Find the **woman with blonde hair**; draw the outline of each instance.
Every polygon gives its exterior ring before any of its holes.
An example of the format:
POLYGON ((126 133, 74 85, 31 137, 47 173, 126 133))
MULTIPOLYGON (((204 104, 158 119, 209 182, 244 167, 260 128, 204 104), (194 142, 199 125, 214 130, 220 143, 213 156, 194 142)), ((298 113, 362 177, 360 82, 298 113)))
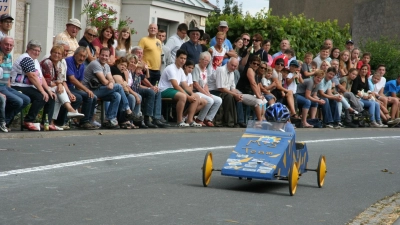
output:
POLYGON ((350 56, 350 52, 348 50, 344 50, 340 53, 339 62, 339 73, 340 77, 346 76, 351 67, 350 56))
POLYGON ((115 50, 116 54, 116 58, 125 57, 131 50, 131 31, 129 27, 123 27, 119 32, 118 38, 117 41, 117 45, 115 50))
POLYGON ((92 61, 97 59, 96 52, 96 50, 92 43, 95 38, 97 37, 97 33, 98 31, 96 27, 92 26, 87 26, 85 30, 85 32, 83 36, 79 42, 79 46, 81 46, 86 47, 87 53, 88 55, 84 63, 86 65, 87 65, 92 61))

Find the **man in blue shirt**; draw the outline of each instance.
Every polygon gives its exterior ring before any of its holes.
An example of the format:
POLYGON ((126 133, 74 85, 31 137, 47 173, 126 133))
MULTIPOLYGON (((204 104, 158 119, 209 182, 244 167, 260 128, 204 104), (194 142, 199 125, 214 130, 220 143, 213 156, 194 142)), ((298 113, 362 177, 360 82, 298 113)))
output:
POLYGON ((12 68, 12 63, 13 61, 11 53, 13 49, 14 45, 14 39, 9 36, 4 36, 0 44, 0 51, 4 53, 4 59, 0 66, 3 70, 3 76, 0 80, 0 92, 6 96, 5 119, 6 125, 8 128, 11 124, 15 116, 20 112, 28 105, 30 104, 30 98, 27 96, 10 87, 10 75, 12 68))
POLYGON ((199 58, 202 51, 202 48, 200 44, 199 43, 199 39, 203 36, 204 32, 204 31, 199 29, 199 28, 196 27, 192 29, 187 31, 187 33, 190 38, 190 40, 186 42, 181 45, 180 49, 186 50, 187 54, 187 60, 190 60, 194 62, 194 64, 198 64, 199 62, 199 58))
MULTIPOLYGON (((71 93, 76 96, 76 100, 74 103, 78 102, 82 102, 82 107, 81 111, 85 116, 81 118, 79 124, 81 129, 96 129, 90 122, 93 116, 94 110, 97 100, 97 98, 92 91, 83 85, 82 82, 84 78, 84 73, 85 67, 84 63, 87 57, 86 47, 80 46, 75 50, 74 55, 66 58, 67 68, 67 83, 71 93)), ((72 104, 74 108, 79 107, 72 104)), ((64 117, 61 116, 60 118, 65 118, 65 114, 64 117)), ((60 115, 62 114, 60 110, 60 115)))
MULTIPOLYGON (((223 46, 226 50, 226 59, 225 57, 222 63, 222 66, 226 64, 231 56, 237 58, 238 56, 234 49, 233 48, 231 43, 227 37, 227 33, 229 29, 228 24, 226 21, 220 21, 220 23, 218 29, 219 32, 223 32, 224 33, 226 38, 225 39, 223 46)), ((213 37, 210 42, 210 47, 211 47, 216 45, 216 37, 213 37)))

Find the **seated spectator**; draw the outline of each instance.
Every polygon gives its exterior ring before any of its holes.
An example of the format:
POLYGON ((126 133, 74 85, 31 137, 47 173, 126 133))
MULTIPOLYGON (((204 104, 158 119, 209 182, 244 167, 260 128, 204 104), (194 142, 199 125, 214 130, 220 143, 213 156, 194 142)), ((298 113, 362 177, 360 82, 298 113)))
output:
POLYGON ((3 132, 8 132, 8 131, 5 120, 5 110, 6 100, 6 96, 0 93, 0 130, 3 132))
POLYGON ((326 74, 328 69, 329 68, 331 67, 330 62, 329 62, 326 60, 322 61, 322 62, 319 68, 319 69, 324 71, 326 74))
POLYGON ((193 77, 193 85, 196 92, 201 98, 206 99, 207 102, 204 108, 200 111, 196 120, 195 121, 200 124, 202 123, 210 127, 214 127, 213 120, 220 107, 222 103, 222 99, 219 97, 210 93, 208 86, 208 79, 209 75, 208 73, 207 66, 210 62, 211 56, 209 52, 202 52, 200 55, 199 64, 196 64, 192 73, 193 77))
POLYGON ((225 57, 227 52, 223 45, 226 38, 226 37, 225 33, 221 32, 218 32, 216 35, 215 40, 216 38, 216 44, 213 46, 208 49, 210 50, 208 50, 211 55, 211 63, 209 63, 209 66, 212 74, 215 72, 218 67, 222 66, 224 58, 225 57))
POLYGON ((357 68, 358 62, 360 61, 359 57, 360 53, 360 49, 358 48, 353 48, 351 52, 350 63, 350 67, 353 68, 357 68))
MULTIPOLYGON (((389 82, 392 87, 394 86, 395 88, 397 80, 393 80, 386 83, 384 88, 378 89, 381 86, 375 85, 380 82, 381 76, 380 74, 374 74, 371 79, 371 82, 373 86, 373 93, 375 98, 380 104, 381 114, 381 118, 384 118, 385 122, 389 125, 396 125, 400 123, 400 119, 398 117, 399 104, 399 100, 396 96, 396 94, 392 95, 387 96, 384 94, 384 90, 389 82), (387 107, 391 107, 390 115, 387 107)), ((366 66, 362 66, 362 68, 366 68, 366 66)))
MULTIPOLYGON (((126 97, 129 103, 129 107, 134 111, 135 116, 134 120, 142 122, 140 116, 141 103, 142 97, 130 87, 134 84, 132 74, 128 73, 127 68, 128 64, 128 60, 124 57, 120 57, 120 58, 116 60, 115 65, 110 67, 111 73, 114 79, 115 83, 120 84, 124 91, 126 97)), ((132 129, 138 128, 133 124, 131 124, 129 120, 126 119, 123 113, 118 113, 120 114, 118 118, 119 125, 121 129, 132 129)))
POLYGON ((294 96, 292 91, 287 89, 282 86, 283 82, 282 74, 281 72, 284 67, 284 59, 280 58, 278 58, 275 62, 275 67, 273 70, 272 79, 275 84, 276 82, 276 88, 270 92, 276 97, 276 98, 278 102, 282 102, 287 106, 291 113, 291 117, 297 118, 294 101, 294 96))
MULTIPOLYGON (((95 96, 91 90, 82 84, 84 77, 84 73, 85 67, 84 63, 87 57, 87 51, 86 47, 80 46, 75 51, 73 56, 68 57, 65 59, 67 66, 67 81, 68 89, 72 92, 68 95, 72 98, 72 94, 77 100, 73 102, 73 106, 75 109, 74 102, 82 102, 81 112, 84 114, 84 117, 80 119, 79 124, 80 129, 91 130, 96 129, 96 126, 95 126, 89 122, 92 120, 95 109, 95 106, 97 102, 97 96, 95 96)), ((61 125, 65 124, 67 115, 62 111, 66 111, 62 108, 61 108, 57 122, 61 125)))
POLYGON ((66 25, 66 30, 58 34, 54 39, 54 44, 58 42, 56 41, 64 41, 68 42, 69 48, 70 46, 70 51, 67 56, 72 56, 74 52, 79 46, 78 42, 76 38, 76 37, 81 29, 81 23, 78 19, 74 18, 71 18, 66 25))
POLYGON ((332 59, 330 60, 335 59, 339 60, 340 56, 340 49, 335 47, 333 49, 332 47, 331 53, 329 57, 332 59))
POLYGON ((92 41, 92 45, 95 47, 96 51, 96 56, 98 59, 100 52, 101 48, 108 48, 110 52, 110 56, 107 62, 107 64, 112 65, 115 63, 115 50, 113 46, 115 37, 114 34, 114 30, 112 26, 106 26, 100 31, 100 35, 92 41))
POLYGON ((268 55, 268 60, 267 65, 270 66, 271 66, 273 62, 273 58, 272 57, 269 53, 269 51, 271 48, 271 40, 267 39, 268 40, 264 40, 262 44, 263 48, 268 55))
POLYGON ((351 67, 350 62, 350 52, 348 50, 344 50, 340 53, 339 64, 339 71, 340 77, 346 76, 351 67))
POLYGON ((328 69, 324 79, 319 83, 317 87, 318 91, 318 96, 325 102, 319 106, 322 106, 323 120, 324 125, 328 128, 340 128, 339 124, 341 120, 340 118, 341 112, 338 111, 337 103, 342 101, 342 95, 334 95, 332 92, 332 80, 336 73, 336 69, 332 67, 328 68, 328 69))
POLYGON ((233 47, 235 51, 238 55, 238 58, 239 62, 240 62, 242 58, 240 54, 240 51, 243 47, 243 41, 241 37, 237 37, 239 38, 236 38, 234 42, 233 47))
POLYGON ((0 57, 3 63, 0 63, 0 67, 3 71, 0 78, 0 93, 6 96, 5 113, 5 122, 9 132, 10 130, 10 126, 14 119, 15 115, 22 111, 26 106, 30 104, 30 98, 27 96, 10 87, 10 76, 12 68, 12 63, 13 61, 11 52, 12 52, 14 45, 14 39, 9 36, 5 36, 1 39, 0 46, 0 52, 3 53, 3 57, 0 57))
POLYGON ((215 118, 215 126, 224 126, 233 127, 235 126, 246 127, 245 123, 241 121, 239 123, 238 114, 243 116, 243 112, 240 114, 237 111, 236 104, 243 101, 242 93, 236 89, 234 78, 234 72, 238 67, 239 61, 235 58, 231 58, 225 66, 218 67, 214 74, 211 75, 208 81, 209 89, 211 94, 221 97, 222 101, 222 104, 215 118))
POLYGON ((356 69, 357 68, 358 70, 362 68, 360 67, 364 65, 364 64, 368 66, 368 71, 367 78, 368 76, 368 79, 371 74, 371 68, 369 64, 371 57, 371 53, 367 52, 364 52, 362 56, 362 59, 358 61, 356 69))
POLYGON ((177 102, 176 107, 177 119, 178 127, 199 127, 203 126, 194 121, 194 115, 197 108, 200 103, 199 96, 190 91, 187 84, 186 77, 182 68, 186 61, 187 54, 185 50, 179 49, 176 54, 175 64, 172 64, 166 67, 161 76, 159 86, 162 98, 172 98, 177 102), (187 119, 185 122, 183 119, 184 108, 187 101, 189 104, 187 111, 187 119))
POLYGON ((96 52, 96 50, 92 43, 93 41, 97 36, 97 28, 93 26, 87 26, 85 30, 85 32, 80 41, 78 42, 79 46, 81 46, 86 47, 87 53, 87 59, 86 59, 84 64, 85 66, 89 64, 92 61, 97 59, 96 52))
POLYGON ((205 32, 199 40, 199 42, 202 48, 202 52, 208 51, 208 47, 207 47, 210 41, 210 35, 206 33, 205 32))
POLYGON ((289 60, 290 62, 294 56, 295 55, 293 50, 292 49, 288 49, 284 51, 283 54, 276 57, 275 57, 273 62, 271 66, 273 69, 277 65, 276 63, 278 59, 283 59, 284 65, 284 67, 288 68, 289 64, 289 60))
POLYGON ((362 72, 361 73, 362 69, 357 77, 353 80, 353 83, 351 89, 352 93, 359 97, 361 102, 364 104, 364 108, 368 108, 370 116, 370 121, 371 121, 370 125, 375 128, 388 127, 385 125, 383 125, 380 116, 380 108, 379 103, 374 100, 372 92, 370 91, 368 79, 366 78, 367 72, 367 70, 362 72))
POLYGON ((314 119, 316 115, 318 104, 325 104, 325 101, 321 99, 317 96, 318 89, 318 85, 324 78, 325 72, 321 70, 316 70, 314 76, 310 79, 305 79, 304 82, 299 84, 297 88, 296 99, 297 97, 297 102, 298 106, 302 108, 302 118, 301 116, 302 127, 307 128, 313 128, 313 125, 308 124, 307 121, 308 112, 310 111, 310 119, 314 119))
POLYGON ((58 116, 61 106, 64 106, 68 112, 67 115, 68 118, 83 118, 84 114, 79 113, 72 107, 71 102, 69 96, 70 96, 72 101, 76 101, 75 97, 70 91, 65 83, 66 79, 66 72, 67 68, 66 65, 61 62, 64 54, 64 50, 62 46, 53 46, 50 52, 50 57, 40 62, 40 65, 42 70, 43 76, 48 85, 51 89, 57 96, 55 100, 55 105, 53 110, 45 107, 43 113, 45 114, 49 114, 50 122, 50 126, 54 126, 58 130, 64 129, 54 125, 54 120, 56 120, 58 116), (52 110, 53 114, 50 113, 52 110))
POLYGON ((258 56, 261 60, 263 62, 268 62, 268 52, 265 51, 262 47, 262 45, 263 39, 261 35, 257 33, 258 34, 253 35, 253 44, 247 50, 247 55, 241 59, 241 65, 245 66, 245 69, 250 66, 249 61, 249 59, 253 56, 258 56))
POLYGON ((265 64, 266 63, 261 63, 260 67, 257 72, 256 81, 261 78, 261 81, 260 86, 265 98, 268 102, 269 105, 271 105, 275 103, 276 101, 275 95, 271 94, 271 90, 272 90, 276 87, 276 83, 272 82, 272 75, 273 69, 265 64), (264 75, 265 73, 265 77, 264 75))
MULTIPOLYGON (((43 82, 43 75, 37 58, 41 51, 41 43, 35 40, 32 40, 28 42, 26 53, 22 54, 14 63, 11 73, 11 86, 18 91, 20 91, 31 99, 31 106, 27 114, 24 119, 24 124, 25 128, 31 131, 38 131, 41 129, 33 124, 35 121, 39 112, 44 106, 48 107, 50 116, 53 113, 56 96, 48 86, 46 82, 43 82)), ((49 130, 56 130, 55 126, 50 126, 49 130)), ((42 116, 42 125, 44 122, 46 116, 42 116)))
POLYGON ((106 113, 106 121, 103 126, 110 129, 118 127, 117 115, 118 110, 126 120, 126 121, 135 119, 135 116, 129 106, 129 103, 122 87, 120 84, 115 84, 113 77, 112 77, 109 65, 107 63, 109 59, 110 55, 110 49, 106 48, 102 48, 99 55, 99 59, 91 62, 85 69, 84 73, 84 77, 83 84, 88 88, 93 91, 96 96, 104 101, 110 101, 110 105, 106 113))

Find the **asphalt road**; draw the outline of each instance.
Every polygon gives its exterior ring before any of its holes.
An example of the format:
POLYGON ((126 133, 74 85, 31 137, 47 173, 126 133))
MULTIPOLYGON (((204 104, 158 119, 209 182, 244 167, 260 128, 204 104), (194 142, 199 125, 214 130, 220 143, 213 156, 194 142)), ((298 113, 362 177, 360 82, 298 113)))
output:
POLYGON ((156 224, 345 224, 369 206, 384 197, 400 191, 400 150, 399 146, 400 140, 398 129, 345 129, 338 130, 320 129, 299 129, 297 133, 297 141, 308 141, 309 167, 316 167, 318 158, 322 154, 326 155, 328 172, 324 187, 318 189, 316 172, 307 172, 300 179, 295 197, 289 196, 288 183, 283 181, 272 182, 256 180, 250 182, 213 173, 209 187, 202 187, 201 168, 207 149, 214 153, 214 168, 220 168, 243 132, 243 129, 231 129, 193 133, 188 129, 186 133, 176 133, 172 128, 167 132, 157 133, 136 134, 134 130, 126 135, 98 135, 25 139, 0 139, 0 224, 156 224), (380 171, 387 168, 386 173, 380 171))

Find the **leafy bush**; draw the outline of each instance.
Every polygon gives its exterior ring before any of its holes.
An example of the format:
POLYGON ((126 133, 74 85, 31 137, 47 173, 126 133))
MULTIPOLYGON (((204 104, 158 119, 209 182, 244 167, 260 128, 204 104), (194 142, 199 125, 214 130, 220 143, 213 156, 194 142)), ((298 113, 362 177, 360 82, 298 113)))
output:
POLYGON ((346 40, 350 39, 349 27, 348 23, 344 28, 339 27, 337 20, 332 21, 320 22, 307 18, 302 14, 295 16, 291 14, 287 17, 282 17, 271 15, 271 10, 267 11, 263 9, 253 17, 249 14, 236 16, 223 14, 219 15, 215 13, 211 13, 207 20, 206 32, 212 36, 214 36, 217 32, 217 28, 221 20, 227 21, 229 25, 228 39, 232 42, 243 33, 248 33, 252 35, 259 33, 266 39, 270 39, 272 44, 270 54, 280 51, 279 45, 281 40, 287 38, 290 42, 292 47, 296 52, 297 58, 302 60, 306 52, 318 53, 320 47, 327 38, 332 39, 336 48, 337 47, 343 50, 346 40))
POLYGON ((400 40, 396 38, 395 39, 387 37, 382 36, 377 40, 368 39, 363 41, 361 41, 360 48, 363 52, 371 52, 371 58, 370 65, 372 70, 375 70, 379 64, 385 64, 386 68, 386 74, 385 76, 387 80, 391 80, 396 79, 400 71, 400 66, 399 62, 400 56, 400 40))

